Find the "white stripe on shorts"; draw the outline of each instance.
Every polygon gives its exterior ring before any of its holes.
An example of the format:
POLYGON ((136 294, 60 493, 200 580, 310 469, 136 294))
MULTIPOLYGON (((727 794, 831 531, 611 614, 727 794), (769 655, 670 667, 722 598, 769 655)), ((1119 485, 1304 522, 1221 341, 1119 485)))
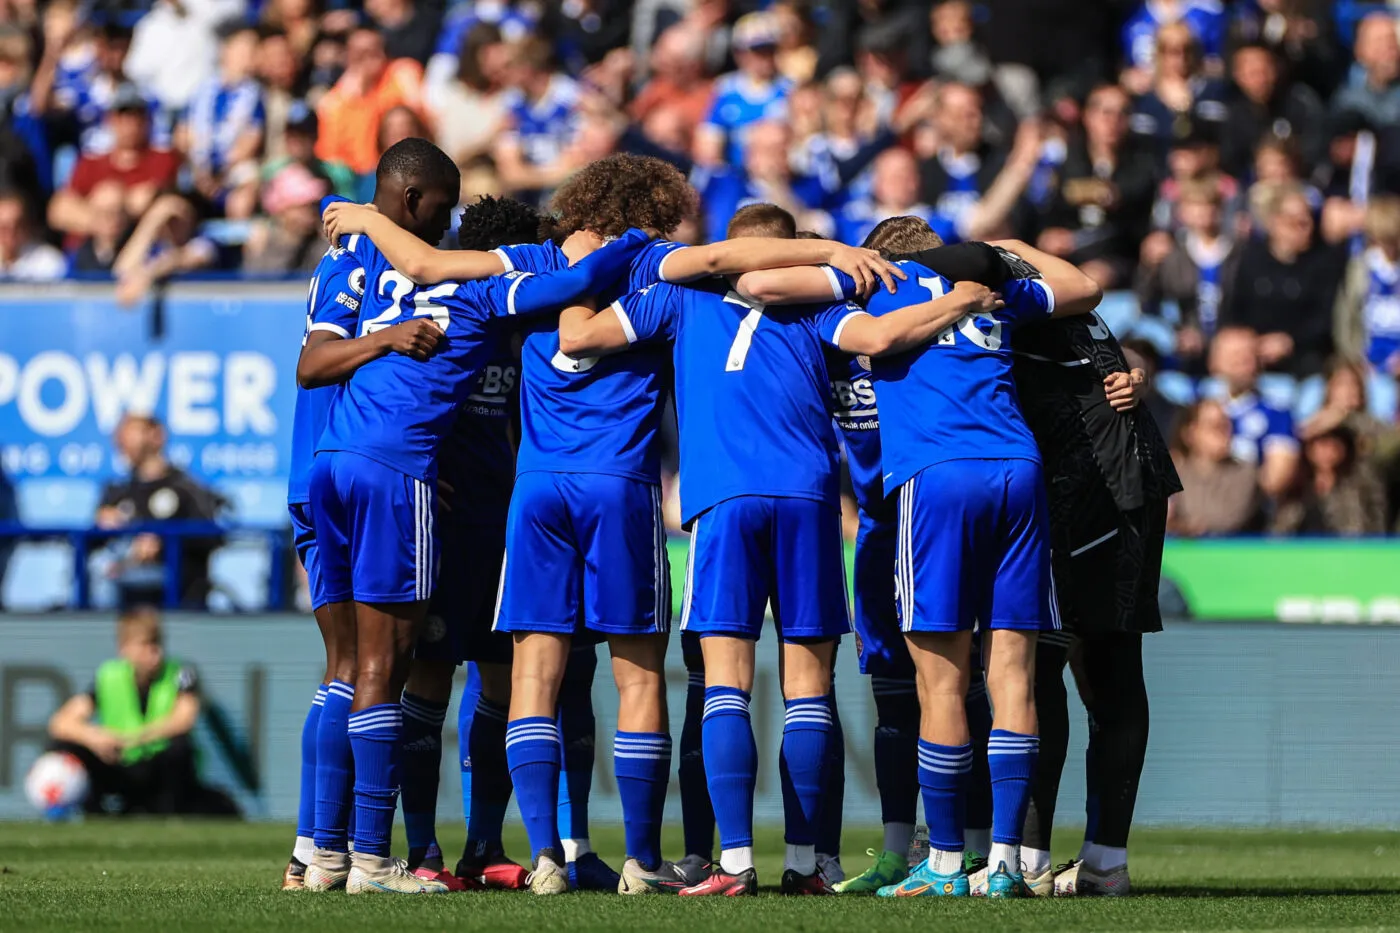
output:
POLYGON ((693 585, 694 570, 700 527, 700 518, 697 516, 692 523, 688 553, 684 586, 681 626, 682 631, 686 630, 690 619, 693 594, 693 585))

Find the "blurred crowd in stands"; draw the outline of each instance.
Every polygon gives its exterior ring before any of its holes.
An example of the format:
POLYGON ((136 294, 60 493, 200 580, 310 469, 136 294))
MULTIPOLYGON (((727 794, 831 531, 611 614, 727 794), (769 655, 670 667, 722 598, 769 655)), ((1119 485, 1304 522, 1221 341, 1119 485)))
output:
POLYGON ((407 135, 432 137, 463 166, 463 198, 504 192, 546 203, 549 191, 582 165, 617 150, 659 155, 690 173, 703 208, 676 236, 695 243, 718 238, 736 207, 758 199, 787 206, 807 229, 857 244, 884 217, 920 213, 948 240, 1017 236, 1076 262, 1110 291, 1133 294, 1134 314, 1118 334, 1160 379, 1151 404, 1175 445, 1187 486, 1171 518, 1180 535, 1248 532, 1378 534, 1396 529, 1400 443, 1394 426, 1400 349, 1400 4, 1354 0, 462 0, 365 0, 361 7, 323 0, 3 0, 0 4, 0 278, 30 282, 110 276, 124 301, 135 303, 168 278, 195 272, 290 278, 312 269, 322 251, 316 204, 328 192, 368 199, 378 153, 407 135))

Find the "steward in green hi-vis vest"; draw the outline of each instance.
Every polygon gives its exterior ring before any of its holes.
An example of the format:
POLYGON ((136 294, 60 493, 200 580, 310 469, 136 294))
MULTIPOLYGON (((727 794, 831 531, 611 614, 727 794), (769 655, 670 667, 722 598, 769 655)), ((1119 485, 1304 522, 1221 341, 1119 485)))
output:
MULTIPOLYGON (((95 684, 96 715, 104 727, 124 736, 135 736, 149 726, 171 715, 178 697, 181 666, 178 661, 166 657, 158 674, 150 686, 144 711, 141 706, 140 695, 132 663, 119 658, 106 661, 98 668, 95 684)), ((166 749, 169 744, 167 738, 128 747, 123 754, 123 763, 129 765, 155 755, 166 749)))

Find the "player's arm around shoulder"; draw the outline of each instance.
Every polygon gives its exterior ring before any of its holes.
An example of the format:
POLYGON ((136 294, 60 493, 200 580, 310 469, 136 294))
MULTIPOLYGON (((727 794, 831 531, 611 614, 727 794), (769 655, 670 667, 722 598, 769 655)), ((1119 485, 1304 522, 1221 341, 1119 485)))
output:
MULTIPOLYGON (((757 252, 752 254, 752 271, 742 271, 734 283, 735 291, 746 300, 765 305, 804 304, 867 299, 883 285, 892 294, 907 276, 899 266, 874 251, 825 240, 788 241, 784 240, 763 241, 779 244, 779 248, 801 248, 815 250, 808 262, 779 263, 771 253, 757 252), (759 260, 772 268, 758 267, 759 260)), ((726 243, 755 243, 759 238, 747 238, 726 243)))
POLYGON ((1028 262, 1041 273, 1043 283, 1050 293, 1051 306, 1050 317, 1064 317, 1088 313, 1098 306, 1104 295, 1098 283, 1067 261, 1038 250, 1019 240, 994 241, 990 245, 1000 247, 1028 262))
POLYGON ((678 290, 665 284, 657 284, 641 289, 615 301, 600 311, 595 311, 596 302, 584 302, 570 307, 561 312, 559 323, 560 352, 575 358, 601 356, 619 352, 636 343, 659 338, 671 339, 674 335, 675 305, 678 290))
POLYGON ((450 280, 476 280, 510 271, 500 253, 474 250, 439 250, 401 227, 369 205, 359 205, 344 200, 327 204, 322 215, 326 233, 333 244, 355 235, 366 236, 398 272, 419 285, 433 284, 450 280))
POLYGON ((967 315, 993 312, 1003 307, 1000 296, 983 285, 972 282, 958 282, 945 294, 931 300, 908 305, 878 316, 855 309, 843 322, 836 336, 836 342, 840 349, 849 353, 878 357, 906 352, 929 343, 942 331, 967 315))

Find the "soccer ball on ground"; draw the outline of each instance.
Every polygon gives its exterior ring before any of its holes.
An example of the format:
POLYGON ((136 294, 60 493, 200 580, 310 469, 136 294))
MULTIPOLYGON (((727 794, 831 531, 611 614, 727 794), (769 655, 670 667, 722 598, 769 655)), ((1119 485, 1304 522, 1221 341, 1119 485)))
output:
POLYGON ((89 779, 86 771, 77 757, 67 752, 45 752, 35 761, 25 780, 25 792, 30 803, 48 819, 62 819, 80 808, 89 788, 89 779))

